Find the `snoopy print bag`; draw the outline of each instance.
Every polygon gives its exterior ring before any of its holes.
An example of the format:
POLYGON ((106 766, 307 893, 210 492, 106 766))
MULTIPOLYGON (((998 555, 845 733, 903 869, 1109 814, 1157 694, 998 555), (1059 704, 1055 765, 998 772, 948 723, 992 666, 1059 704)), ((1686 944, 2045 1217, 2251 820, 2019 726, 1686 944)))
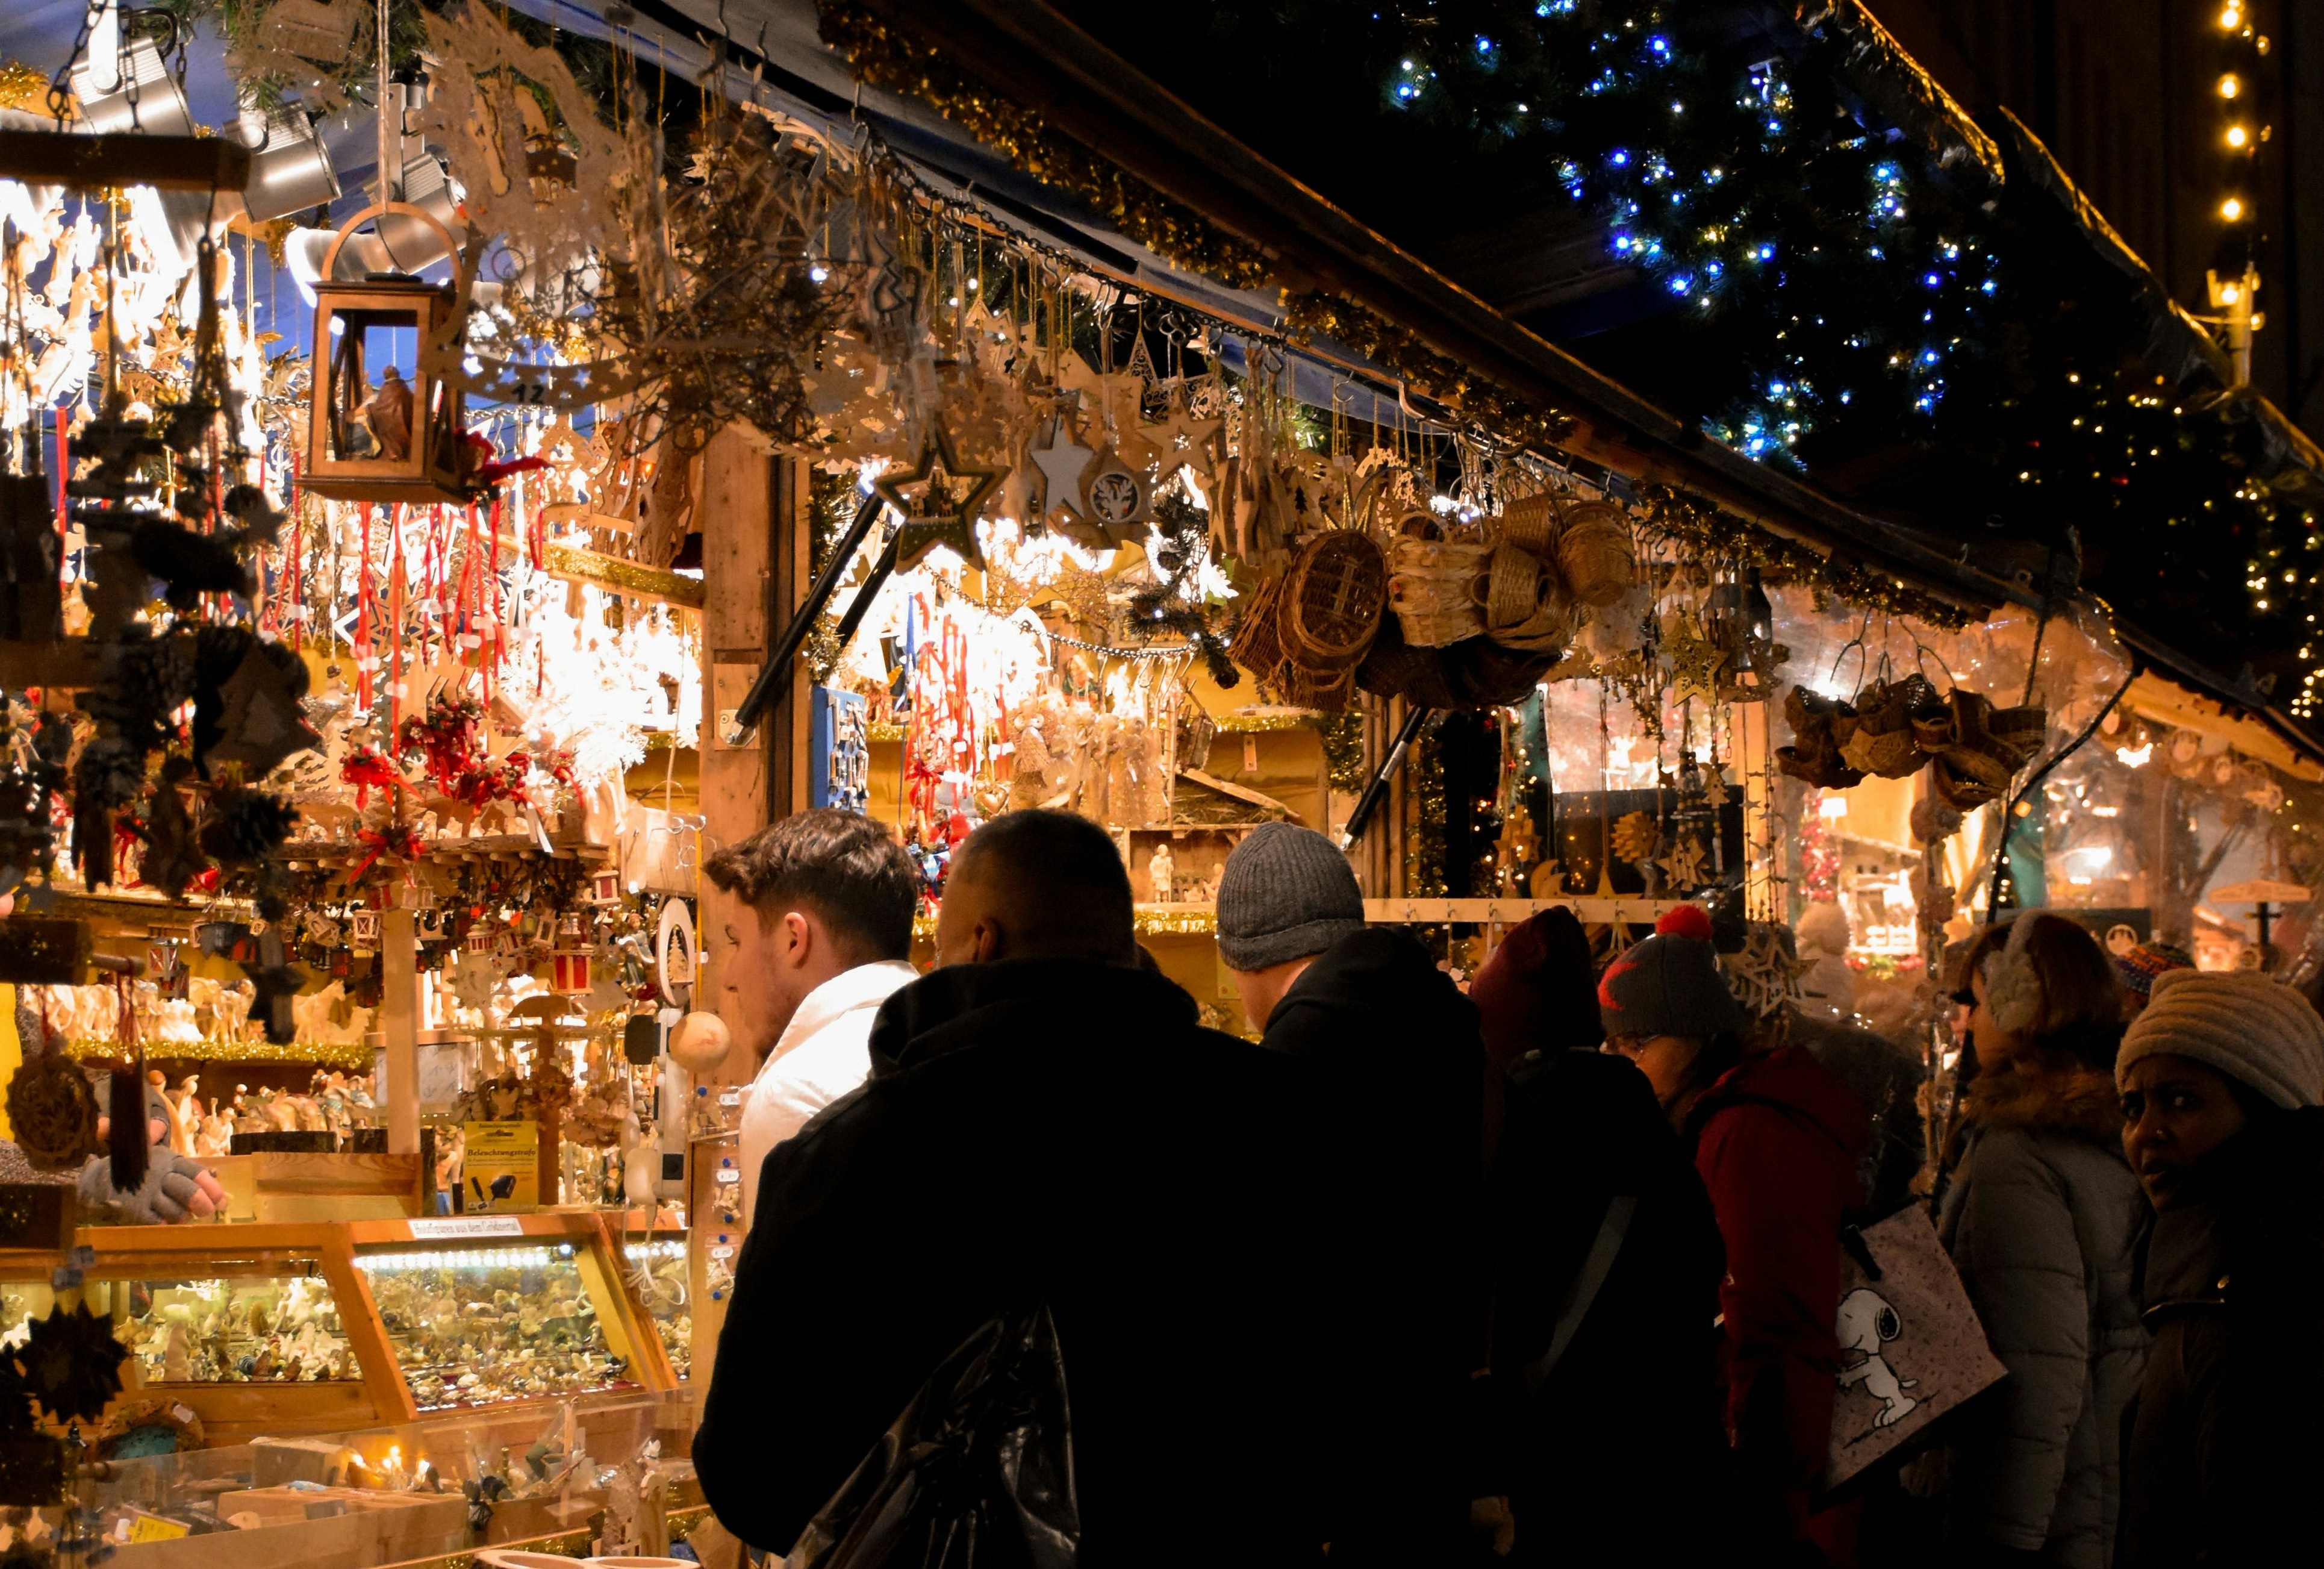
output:
POLYGON ((1824 1489, 1829 1493, 2006 1375, 1924 1209, 1915 1204, 1869 1228, 1845 1235, 1837 1321, 1840 1368, 1824 1489))

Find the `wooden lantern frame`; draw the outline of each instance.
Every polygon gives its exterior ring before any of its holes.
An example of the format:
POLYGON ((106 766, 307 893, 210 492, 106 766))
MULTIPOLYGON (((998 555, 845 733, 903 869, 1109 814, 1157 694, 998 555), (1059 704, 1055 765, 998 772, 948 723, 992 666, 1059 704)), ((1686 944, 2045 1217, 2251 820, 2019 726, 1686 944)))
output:
POLYGON ((462 252, 448 229, 423 208, 388 201, 366 207, 341 226, 322 260, 317 296, 308 449, 302 485, 315 494, 344 501, 465 503, 468 496, 465 395, 456 381, 438 374, 444 355, 455 351, 464 331, 460 289, 405 276, 372 278, 361 282, 336 281, 333 274, 340 251, 359 226, 390 213, 412 217, 435 227, 458 266, 462 252), (410 318, 418 334, 409 450, 402 458, 336 457, 333 434, 342 358, 352 358, 353 374, 362 375, 361 334, 367 317, 410 318), (346 321, 346 344, 335 351, 329 326, 336 316, 346 321))

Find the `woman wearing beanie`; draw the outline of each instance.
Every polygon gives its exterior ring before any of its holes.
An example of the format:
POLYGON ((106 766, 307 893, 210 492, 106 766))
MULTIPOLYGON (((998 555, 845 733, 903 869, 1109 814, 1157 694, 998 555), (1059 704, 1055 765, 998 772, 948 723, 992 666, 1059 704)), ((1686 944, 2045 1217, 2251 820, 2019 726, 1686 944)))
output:
POLYGON ((2113 1072, 2121 1031, 2119 996, 2109 957, 2080 925, 2037 910, 1981 933, 1966 955, 1975 1075, 1964 1093, 1964 1119, 1947 1143, 1948 1184, 1940 1201, 1939 1232, 2008 1378, 1991 1398, 1970 1410, 1953 1447, 1951 1511, 1959 1546, 1997 1564, 2015 1561, 2104 1569, 2113 1561, 2122 1414, 2136 1391, 2147 1349, 2134 1280, 2135 1244, 2146 1205, 2121 1150, 2113 1072))
POLYGON ((1819 1563, 1829 1521, 1811 1521, 1810 1504, 1825 1467, 1840 1361, 1836 1334, 1840 1226, 1861 1199, 1856 1171, 1869 1131, 1868 1108, 1806 1050, 1793 1046, 1746 1056, 1740 1040, 1747 1020, 1720 969, 1708 915, 1690 904, 1665 915, 1653 935, 1609 966, 1598 991, 1608 1048, 1639 1065, 1669 1121, 1692 1148, 1725 1249, 1728 1268, 1720 1290, 1725 1343, 1725 1418, 1733 1451, 1737 1537, 1765 1562, 1819 1563))
POLYGON ((2131 1423, 2119 1559, 2126 1568, 2324 1563, 2324 1517, 2312 1491, 2324 1472, 2324 1023, 2292 990, 2256 972, 2200 973, 2185 969, 2156 976, 2150 1001, 2126 1036, 2118 1063, 2126 1151, 2158 1211, 2140 1285, 2154 1342, 2131 1423))

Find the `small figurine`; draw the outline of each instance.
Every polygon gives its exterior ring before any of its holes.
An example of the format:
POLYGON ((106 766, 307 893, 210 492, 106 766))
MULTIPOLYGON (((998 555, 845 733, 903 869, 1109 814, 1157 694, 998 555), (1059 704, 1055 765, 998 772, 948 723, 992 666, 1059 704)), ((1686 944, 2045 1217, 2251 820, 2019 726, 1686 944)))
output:
POLYGON ((1148 862, 1149 897, 1153 902, 1163 903, 1174 902, 1175 859, 1166 841, 1157 845, 1148 862))

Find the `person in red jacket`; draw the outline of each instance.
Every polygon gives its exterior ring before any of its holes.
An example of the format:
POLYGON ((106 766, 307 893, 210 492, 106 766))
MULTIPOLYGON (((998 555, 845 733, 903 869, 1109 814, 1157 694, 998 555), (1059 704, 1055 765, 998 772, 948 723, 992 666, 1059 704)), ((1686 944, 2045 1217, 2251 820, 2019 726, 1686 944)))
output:
POLYGON ((1727 1273, 1720 1290, 1726 1354, 1726 1410, 1741 1534, 1774 1561, 1821 1562, 1810 1502, 1825 1466, 1840 1360, 1835 1328, 1840 1290, 1840 1232, 1861 1198, 1856 1172, 1869 1133, 1869 1112, 1844 1084, 1800 1047, 1746 1054, 1746 1017, 1720 971, 1709 918, 1698 906, 1682 906, 1607 969, 1598 991, 1608 1049, 1634 1060, 1646 1074, 1672 1124, 1691 1142, 1727 1253, 1727 1273))

